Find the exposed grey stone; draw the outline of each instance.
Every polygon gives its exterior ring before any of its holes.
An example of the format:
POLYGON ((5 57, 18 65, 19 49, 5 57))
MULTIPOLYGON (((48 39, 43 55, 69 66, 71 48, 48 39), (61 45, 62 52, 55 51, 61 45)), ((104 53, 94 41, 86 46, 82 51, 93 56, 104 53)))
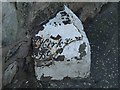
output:
POLYGON ((12 43, 15 42, 17 34, 18 24, 16 12, 16 10, 13 4, 9 3, 5 2, 7 3, 2 3, 2 39, 3 45, 7 45, 12 43))
POLYGON ((11 82, 15 75, 18 69, 17 66, 17 62, 16 61, 12 63, 6 68, 5 72, 4 70, 3 79, 3 84, 5 85, 11 83, 11 82))
MULTIPOLYGON (((34 26, 37 25, 39 26, 40 22, 44 21, 45 20, 52 15, 55 11, 59 9, 61 5, 66 4, 70 6, 68 7, 74 11, 72 12, 75 12, 80 19, 84 22, 87 18, 88 17, 94 17, 97 13, 98 12, 100 11, 102 5, 104 5, 104 3, 84 3, 80 2, 74 3, 75 2, 69 3, 47 3, 41 2, 37 3, 39 2, 21 3, 17 2, 15 6, 16 12, 17 10, 17 20, 19 24, 18 25, 20 26, 16 26, 20 29, 18 30, 17 31, 17 40, 22 39, 24 36, 25 38, 25 32, 31 28, 31 26, 35 28, 33 30, 35 31, 41 28, 34 26), (97 8, 96 10, 94 9, 97 8)), ((13 59, 17 57, 21 58, 23 54, 23 57, 26 57, 28 48, 23 48, 26 47, 28 46, 24 44, 23 44, 21 48, 22 48, 22 49, 17 52, 14 57, 10 59, 13 59), (22 50, 26 51, 23 53, 19 53, 22 52, 22 50)), ((19 81, 18 80, 18 84, 19 88, 20 83, 22 83, 20 80, 23 80, 22 76, 19 81)), ((16 34, 8 38, 12 41, 8 41, 11 42, 13 42, 13 39, 10 39, 11 37, 15 37, 16 35, 16 34)), ((14 20, 16 17, 14 17, 13 20, 10 21, 13 23, 14 23, 14 20)), ((9 4, 8 6, 6 5, 7 10, 9 7, 9 4)), ((8 42, 6 42, 4 44, 8 45, 8 42)), ((11 35, 9 34, 11 33, 7 32, 9 35, 7 36, 11 35)), ((3 39, 4 42, 7 39, 3 39)), ((13 5, 11 2, 10 4, 13 6, 13 5)), ((11 27, 15 27, 13 26, 15 25, 11 26, 11 27)), ((4 7, 3 10, 1 11, 4 11, 4 7)), ((8 10, 10 13, 11 11, 8 10)), ((3 54, 5 53, 4 51, 3 54)), ((8 66, 7 64, 6 67, 8 66)), ((23 76, 25 76, 24 74, 23 76)), ((8 16, 9 18, 9 15, 8 16)), ((23 62, 22 63, 23 65, 23 62)), ((20 73, 21 75, 21 72, 20 73)))

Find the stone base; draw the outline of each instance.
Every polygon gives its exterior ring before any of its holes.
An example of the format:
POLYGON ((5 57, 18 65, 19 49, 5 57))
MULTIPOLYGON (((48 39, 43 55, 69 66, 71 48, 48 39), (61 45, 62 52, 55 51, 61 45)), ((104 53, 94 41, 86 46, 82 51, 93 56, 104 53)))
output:
POLYGON ((70 9, 65 6, 63 11, 58 12, 55 16, 43 25, 41 24, 43 26, 43 30, 41 30, 34 36, 32 40, 33 42, 33 58, 35 58, 35 70, 36 76, 38 80, 42 80, 43 77, 53 80, 61 80, 67 77, 73 78, 78 77, 84 78, 89 76, 90 72, 91 55, 89 42, 85 33, 84 30, 82 23, 79 19, 70 9))
POLYGON ((68 60, 60 61, 54 61, 52 65, 47 66, 43 66, 39 67, 35 66, 35 73, 38 80, 42 80, 42 76, 43 77, 47 78, 48 77, 52 80, 61 80, 65 78, 66 77, 74 78, 78 77, 83 78, 87 78, 90 74, 90 67, 91 61, 90 56, 91 58, 90 54, 90 50, 89 49, 91 48, 88 48, 88 51, 89 55, 88 53, 85 57, 84 56, 82 60, 79 60, 75 61, 77 60, 67 61, 68 60))

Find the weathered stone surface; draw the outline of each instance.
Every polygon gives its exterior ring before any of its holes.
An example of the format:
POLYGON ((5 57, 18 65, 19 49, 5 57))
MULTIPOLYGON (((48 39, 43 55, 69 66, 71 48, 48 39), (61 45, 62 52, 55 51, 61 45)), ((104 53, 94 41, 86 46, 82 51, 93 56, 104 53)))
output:
POLYGON ((21 39, 26 35, 25 33, 30 29, 35 27, 37 29, 35 26, 35 25, 39 25, 39 23, 43 21, 49 17, 63 5, 65 4, 69 6, 69 8, 73 10, 81 20, 82 21, 84 22, 88 17, 92 18, 93 17, 101 10, 101 7, 106 3, 102 2, 93 3, 85 2, 87 3, 79 2, 71 2, 73 3, 67 2, 53 2, 55 3, 49 2, 23 2, 17 2, 13 3, 5 2, 3 3, 2 4, 2 18, 3 16, 2 24, 3 28, 2 31, 3 37, 2 41, 4 45, 6 45, 10 44, 15 41, 21 39))
POLYGON ((12 43, 15 42, 17 33, 18 22, 17 19, 16 10, 13 4, 9 3, 2 3, 2 41, 3 45, 7 45, 12 43))
POLYGON ((69 9, 68 9, 65 5, 64 10, 60 11, 51 19, 47 22, 40 26, 44 27, 34 36, 32 40, 33 42, 33 56, 35 59, 35 72, 38 80, 41 80, 42 77, 49 77, 53 80, 61 80, 66 77, 72 77, 70 78, 79 77, 84 78, 89 76, 90 72, 90 69, 91 55, 89 42, 83 29, 82 23, 81 22, 75 14, 69 9))
POLYGON ((5 72, 4 70, 3 79, 3 84, 5 85, 11 83, 12 80, 16 73, 18 69, 17 68, 17 62, 16 61, 12 63, 6 68, 5 72))
MULTIPOLYGON (((63 2, 64 3, 59 2, 53 3, 49 2, 45 3, 47 2, 22 2, 24 3, 19 2, 15 2, 13 6, 13 3, 8 3, 10 4, 14 7, 15 11, 15 14, 17 11, 17 17, 15 16, 13 19, 15 19, 17 18, 18 22, 19 23, 17 27, 20 28, 16 31, 18 32, 12 36, 17 38, 14 39, 21 40, 21 39, 26 36, 25 33, 32 25, 33 29, 31 30, 37 31, 37 27, 39 29, 41 28, 34 26, 37 25, 39 26, 40 22, 41 22, 47 19, 52 14, 59 9, 61 5, 67 4, 72 11, 79 17, 82 22, 83 22, 89 17, 94 17, 100 10, 102 5, 104 5, 104 3, 92 3, 76 2, 77 3, 71 2, 73 3, 63 2), (17 33, 17 37, 16 36, 17 33)), ((16 58, 21 58, 16 60, 19 61, 19 60, 22 65, 18 67, 21 69, 22 69, 21 66, 26 66, 27 68, 29 67, 25 64, 23 64, 23 61, 25 60, 21 60, 22 57, 26 57, 28 51, 28 47, 26 47, 30 45, 23 44, 20 48, 23 48, 19 50, 18 50, 14 56, 10 58, 12 62, 16 58), (24 49, 24 53, 20 53, 23 51, 24 49)), ((18 85, 17 87, 16 84, 11 84, 10 86, 8 87, 13 87, 15 86, 17 88, 19 85, 19 87, 23 87, 20 84, 23 82, 21 81, 26 79, 22 78, 31 74, 23 75, 21 78, 21 70, 20 72, 20 76, 17 74, 18 77, 16 79, 17 81, 19 77, 19 81, 17 83, 18 85)), ((13 42, 16 43, 12 37, 8 36, 11 41, 5 42, 4 44, 8 46, 9 42, 13 42)), ((7 51, 11 48, 7 47, 9 48, 5 49, 3 48, 2 56, 4 57, 6 54, 7 53, 3 51, 7 51)), ((62 61, 64 57, 65 56, 61 56, 63 55, 57 57, 57 60, 62 61)), ((9 63, 8 61, 8 64, 3 65, 3 66, 8 67, 9 63)), ((5 7, 7 8, 5 9, 9 9, 9 5, 5 7)), ((5 31, 5 33, 11 34, 10 33, 10 32, 5 31)), ((84 56, 85 53, 84 52, 80 55, 84 56)), ((13 23, 14 21, 15 20, 10 21, 13 23)), ((91 37, 93 36, 90 33, 91 37)), ((60 52, 62 51, 60 48, 60 52)), ((51 62, 47 64, 49 65, 51 62)), ((27 86, 29 83, 26 84, 26 85, 27 86)), ((1 11, 4 11, 4 7, 3 10, 1 11)), ((9 17, 9 15, 6 16, 9 17)), ((5 39, 2 40, 5 41, 5 39)), ((30 65, 30 67, 29 70, 31 67, 30 65)), ((22 72, 25 73, 27 72, 22 72)), ((11 12, 10 10, 9 12, 11 12)), ((8 14, 7 12, 6 14, 8 14)), ((12 25, 11 27, 13 27, 12 25)), ((14 47, 13 45, 12 47, 14 47)), ((4 18, 4 15, 3 16, 4 18)), ((59 53, 59 50, 58 51, 59 53)), ((4 63, 4 60, 3 61, 4 63)), ((29 60, 28 61, 29 63, 29 60)))

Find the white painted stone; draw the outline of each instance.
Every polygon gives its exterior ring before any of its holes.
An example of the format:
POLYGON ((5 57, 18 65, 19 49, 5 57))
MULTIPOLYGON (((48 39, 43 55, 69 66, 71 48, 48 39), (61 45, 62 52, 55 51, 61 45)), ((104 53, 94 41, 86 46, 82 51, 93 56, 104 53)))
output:
POLYGON ((33 38, 33 56, 35 59, 35 70, 36 76, 38 80, 41 80, 41 77, 51 77, 51 80, 61 80, 65 77, 76 78, 74 77, 79 77, 83 78, 88 77, 90 73, 91 55, 89 42, 87 37, 83 29, 83 27, 82 23, 79 19, 70 9, 65 6, 63 11, 59 11, 54 18, 50 19, 47 23, 43 25, 44 29, 39 31, 33 38), (53 46, 52 43, 55 43, 53 46), (41 53, 42 52, 44 53, 41 53))

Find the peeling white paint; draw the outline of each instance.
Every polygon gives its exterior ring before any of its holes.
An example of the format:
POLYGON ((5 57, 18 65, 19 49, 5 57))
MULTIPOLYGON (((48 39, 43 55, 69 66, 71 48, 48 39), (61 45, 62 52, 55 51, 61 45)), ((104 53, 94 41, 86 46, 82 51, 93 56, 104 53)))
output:
POLYGON ((40 81, 42 76, 46 77, 50 76, 51 78, 52 79, 57 80, 61 80, 65 77, 72 77, 70 78, 79 77, 84 78, 88 76, 89 76, 90 71, 91 55, 89 42, 83 28, 82 22, 79 19, 70 9, 65 6, 63 11, 58 12, 54 18, 50 19, 47 23, 43 25, 44 28, 41 32, 41 30, 34 36, 39 38, 37 39, 33 39, 34 45, 39 46, 37 47, 32 47, 36 50, 39 50, 33 52, 33 57, 38 60, 36 61, 35 62, 35 71, 37 79, 40 81), (45 60, 49 58, 52 54, 52 58, 48 59, 53 62, 52 63, 52 64, 48 66, 45 66, 45 63, 44 64, 43 66, 39 66, 38 63, 47 62, 45 60), (64 56, 64 60, 63 61, 59 61, 57 57, 59 57, 60 56, 64 56), (63 49, 61 53, 56 53, 58 49, 62 49, 61 48, 63 49), (82 48, 81 46, 81 52, 80 49, 80 45, 81 45, 84 44, 82 48), (42 53, 41 55, 41 52, 45 49, 47 50, 42 53), (56 43, 53 45, 52 47, 52 43, 56 43), (47 55, 47 52, 49 52, 49 55, 47 55), (49 39, 48 40, 48 41, 45 40, 49 39))

